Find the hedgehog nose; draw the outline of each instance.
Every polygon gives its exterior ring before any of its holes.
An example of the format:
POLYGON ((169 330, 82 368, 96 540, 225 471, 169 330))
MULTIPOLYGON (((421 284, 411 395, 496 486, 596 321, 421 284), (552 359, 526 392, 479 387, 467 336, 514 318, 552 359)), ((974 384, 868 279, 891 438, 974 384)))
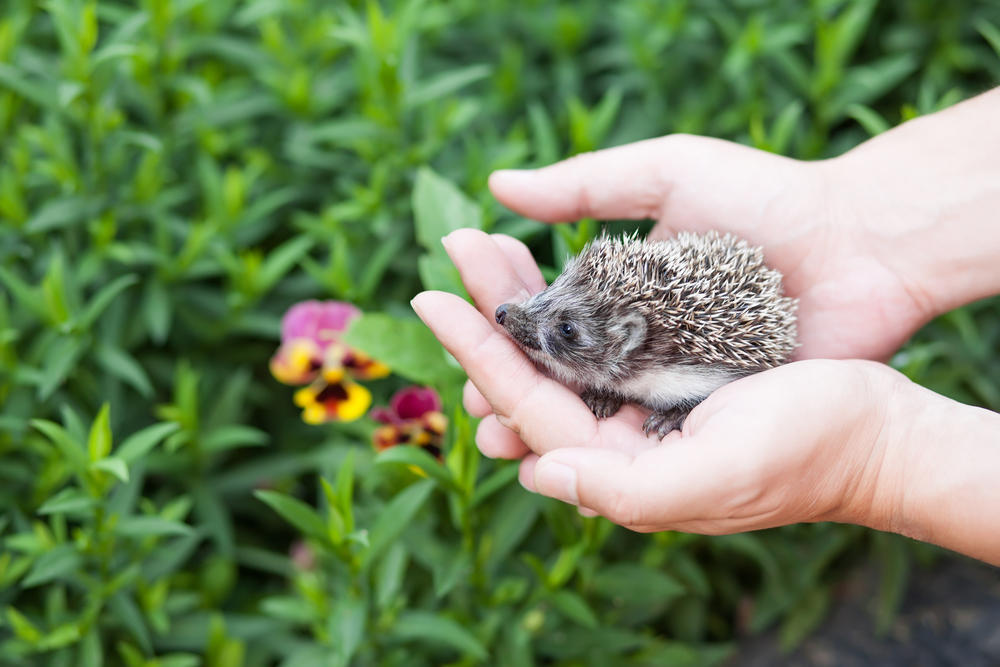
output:
POLYGON ((495 318, 498 324, 503 325, 507 315, 508 308, 507 304, 501 304, 496 310, 495 314, 495 318))

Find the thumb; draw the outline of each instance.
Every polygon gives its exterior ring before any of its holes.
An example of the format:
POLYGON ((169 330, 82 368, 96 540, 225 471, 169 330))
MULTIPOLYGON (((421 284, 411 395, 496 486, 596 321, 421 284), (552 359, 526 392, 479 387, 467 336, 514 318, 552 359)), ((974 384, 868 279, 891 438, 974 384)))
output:
POLYGON ((668 184, 663 166, 667 136, 589 153, 580 154, 549 166, 534 170, 503 170, 492 173, 489 180, 490 190, 503 205, 524 216, 548 222, 574 221, 584 217, 631 219, 658 218, 667 193, 668 184))
POLYGON ((720 475, 718 466, 698 445, 674 436, 673 440, 634 455, 618 450, 593 447, 564 447, 544 454, 534 464, 532 474, 535 489, 541 494, 591 509, 614 522, 627 527, 638 527, 679 522, 700 518, 706 504, 710 505, 717 494, 720 475))

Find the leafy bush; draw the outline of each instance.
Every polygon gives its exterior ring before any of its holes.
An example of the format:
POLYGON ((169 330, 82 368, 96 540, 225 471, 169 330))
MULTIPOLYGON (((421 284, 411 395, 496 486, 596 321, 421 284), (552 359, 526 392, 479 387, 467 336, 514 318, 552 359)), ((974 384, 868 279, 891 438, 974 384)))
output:
MULTIPOLYGON (((855 527, 819 524, 717 538, 679 534, 635 535, 520 490, 514 465, 480 459, 459 403, 461 375, 412 316, 406 301, 423 286, 462 290, 437 240, 456 225, 503 231, 528 241, 550 274, 598 228, 592 221, 552 229, 513 217, 490 199, 484 179, 495 168, 543 164, 580 151, 675 131, 716 135, 805 159, 834 155, 899 121, 946 106, 1000 80, 1000 7, 994 2, 777 2, 406 0, 142 0, 7 0, 0 11, 0 503, 0 661, 5 664, 96 665, 527 664, 703 664, 721 660, 736 636, 780 623, 783 640, 793 644, 821 619, 840 571, 872 551, 885 568, 877 619, 884 626, 899 598, 912 556, 929 550, 855 527), (373 455, 371 420, 319 427, 302 424, 288 390, 266 372, 285 308, 306 298, 346 299, 371 314, 356 322, 348 340, 392 366, 397 375, 368 384, 380 404, 407 382, 429 383, 442 393, 449 423, 442 459, 405 445, 373 455)), ((896 363, 916 380, 963 400, 1000 409, 1000 309, 986 301, 943 317, 900 354, 896 363)))

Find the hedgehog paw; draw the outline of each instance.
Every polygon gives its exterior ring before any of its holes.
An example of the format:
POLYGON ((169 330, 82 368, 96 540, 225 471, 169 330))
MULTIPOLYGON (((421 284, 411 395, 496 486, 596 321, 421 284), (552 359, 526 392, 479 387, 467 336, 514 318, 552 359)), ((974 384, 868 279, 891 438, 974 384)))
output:
POLYGON ((647 436, 655 432, 658 440, 662 440, 666 435, 674 430, 680 430, 688 414, 687 410, 670 409, 670 410, 653 412, 645 421, 643 425, 644 434, 647 436))
POLYGON ((596 417, 599 419, 610 417, 617 413, 623 402, 619 397, 612 394, 599 392, 592 390, 587 390, 581 394, 581 398, 596 417))

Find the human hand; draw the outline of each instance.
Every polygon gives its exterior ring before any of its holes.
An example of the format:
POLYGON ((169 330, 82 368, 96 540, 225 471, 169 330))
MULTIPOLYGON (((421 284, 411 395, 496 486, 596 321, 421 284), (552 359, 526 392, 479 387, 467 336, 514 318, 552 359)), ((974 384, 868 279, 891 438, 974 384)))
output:
POLYGON ((960 404, 917 386, 884 365, 862 361, 801 361, 751 376, 722 387, 691 412, 682 431, 670 433, 661 443, 641 435, 642 411, 629 405, 609 419, 597 420, 575 392, 540 373, 493 321, 495 305, 544 288, 544 281, 525 246, 509 237, 462 229, 445 238, 445 244, 480 312, 455 295, 430 292, 416 296, 413 307, 470 375, 465 394, 466 409, 481 419, 476 436, 477 445, 488 457, 521 458, 520 479, 525 487, 581 506, 582 513, 599 513, 632 529, 646 531, 672 529, 708 533, 726 533, 804 521, 835 520, 903 533, 1000 565, 1000 537, 995 518, 1000 502, 1000 451, 996 446, 1000 415, 960 404))
POLYGON ((467 371, 474 386, 467 386, 466 407, 481 418, 476 442, 487 456, 521 458, 522 485, 601 514, 636 531, 675 529, 720 534, 800 521, 840 518, 866 503, 856 500, 869 493, 867 462, 872 461, 888 388, 903 377, 880 365, 863 362, 812 361, 793 364, 732 383, 717 391, 689 415, 682 432, 673 432, 661 442, 642 435, 643 412, 629 405, 609 419, 597 420, 574 391, 542 374, 492 322, 495 305, 542 288, 543 281, 526 248, 511 238, 463 229, 449 236, 445 244, 480 312, 458 297, 442 293, 423 293, 413 300, 416 311, 467 371))
POLYGON ((679 231, 728 230, 764 248, 766 262, 783 273, 786 293, 799 299, 799 347, 795 358, 888 358, 913 332, 934 314, 922 287, 877 236, 851 190, 838 186, 840 171, 827 162, 801 162, 721 140, 687 135, 673 135, 586 154, 534 171, 497 171, 490 179, 490 188, 501 203, 528 217, 550 222, 592 217, 604 219, 649 218, 658 221, 649 238, 667 238, 679 231))

